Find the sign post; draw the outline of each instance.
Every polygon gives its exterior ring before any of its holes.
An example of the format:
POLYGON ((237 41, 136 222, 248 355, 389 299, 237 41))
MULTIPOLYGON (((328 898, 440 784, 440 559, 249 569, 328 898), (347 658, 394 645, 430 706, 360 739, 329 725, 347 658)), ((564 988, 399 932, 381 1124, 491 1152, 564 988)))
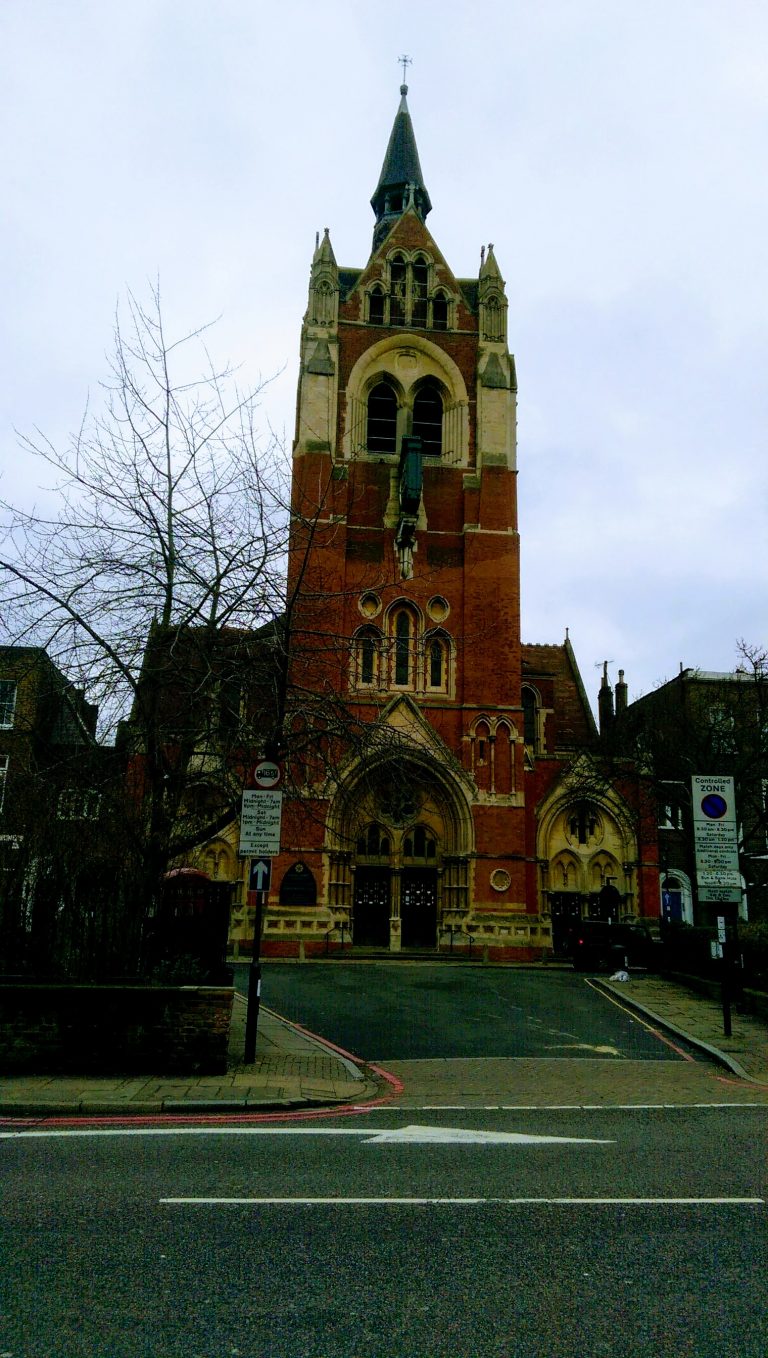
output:
MULTIPOLYGON (((738 851, 738 828, 733 777, 693 776, 692 781, 692 805, 698 900, 725 907, 736 907, 737 914, 742 895, 738 851)), ((732 1036, 730 992, 731 973, 736 949, 734 940, 728 937, 726 914, 717 915, 718 949, 721 960, 721 990, 724 1036, 732 1036)))
POLYGON ((271 880, 271 858, 280 851, 282 792, 275 788, 280 779, 280 769, 273 761, 263 760, 254 769, 253 779, 257 786, 243 791, 240 839, 240 854, 251 858, 248 887, 248 904, 255 906, 253 945, 249 976, 244 1053, 244 1064, 252 1064, 255 1059, 256 1043, 261 990, 261 975, 260 952, 264 907, 271 880))

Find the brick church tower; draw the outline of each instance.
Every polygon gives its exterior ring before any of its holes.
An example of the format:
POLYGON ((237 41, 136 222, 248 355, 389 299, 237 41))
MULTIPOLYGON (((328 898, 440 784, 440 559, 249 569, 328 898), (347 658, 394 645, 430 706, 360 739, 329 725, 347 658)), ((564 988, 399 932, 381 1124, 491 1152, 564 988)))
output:
POLYGON ((521 645, 519 549, 516 489, 516 375, 507 340, 507 298, 492 245, 482 250, 477 278, 457 279, 425 224, 430 208, 404 87, 372 204, 375 217, 371 255, 363 268, 338 267, 327 230, 316 243, 303 328, 293 464, 287 615, 288 654, 285 717, 289 737, 281 852, 274 862, 264 930, 264 953, 293 955, 353 948, 437 950, 522 959, 565 950, 575 921, 594 913, 656 914, 652 843, 639 844, 641 821, 637 788, 597 770, 598 734, 570 643, 521 645))
POLYGON ((319 933, 357 946, 465 948, 484 931, 513 943, 514 923, 526 915, 524 769, 516 486, 516 377, 507 342, 507 298, 492 245, 482 251, 478 277, 458 280, 426 226, 429 203, 404 87, 375 194, 372 253, 363 269, 338 267, 327 230, 315 249, 302 336, 292 494, 294 526, 289 575, 291 634, 289 689, 295 724, 310 706, 320 729, 335 732, 334 712, 343 708, 349 719, 346 737, 327 736, 336 755, 313 769, 312 756, 290 770, 305 796, 288 808, 266 926, 265 951, 292 951, 297 938, 317 945, 319 933))

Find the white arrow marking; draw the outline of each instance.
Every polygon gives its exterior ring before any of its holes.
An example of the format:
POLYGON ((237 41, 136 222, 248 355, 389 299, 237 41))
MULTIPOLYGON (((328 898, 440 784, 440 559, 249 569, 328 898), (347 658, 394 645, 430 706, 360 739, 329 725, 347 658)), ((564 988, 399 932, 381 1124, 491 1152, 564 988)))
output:
POLYGON ((198 1127, 138 1127, 44 1129, 0 1131, 0 1140, 121 1137, 134 1136, 274 1136, 294 1137, 299 1136, 358 1137, 368 1144, 519 1144, 559 1143, 564 1144, 615 1144, 612 1140, 588 1138, 562 1137, 413 1125, 395 1129, 306 1127, 273 1127, 226 1125, 198 1127))
POLYGON ((410 1125, 403 1128, 381 1131, 371 1135, 367 1144, 395 1143, 400 1144, 518 1144, 614 1144, 605 1139, 564 1137, 450 1128, 416 1125, 410 1125))

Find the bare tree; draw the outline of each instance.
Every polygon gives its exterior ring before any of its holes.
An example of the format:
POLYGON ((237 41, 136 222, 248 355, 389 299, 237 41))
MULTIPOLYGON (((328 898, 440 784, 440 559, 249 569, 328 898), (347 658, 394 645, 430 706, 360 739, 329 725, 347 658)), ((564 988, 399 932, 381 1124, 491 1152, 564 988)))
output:
POLYGON ((271 434, 263 438, 257 420, 261 387, 241 392, 231 369, 215 367, 206 348, 207 326, 173 339, 166 332, 158 288, 145 306, 131 295, 118 315, 103 406, 86 414, 78 431, 62 449, 39 433, 21 440, 26 453, 52 474, 55 510, 49 513, 6 505, 0 569, 0 626, 6 643, 44 646, 55 663, 100 706, 104 735, 121 735, 130 769, 144 872, 143 894, 148 898, 183 836, 198 842, 212 823, 229 815, 243 776, 220 751, 246 750, 257 708, 278 699, 275 658, 282 648, 277 623, 285 608, 285 571, 288 536, 288 472, 282 447, 271 434), (207 786, 224 781, 217 794, 192 809, 186 793, 205 774, 207 786), (251 672, 251 695, 242 690, 243 674, 251 672), (263 660, 254 668, 254 650, 263 660))

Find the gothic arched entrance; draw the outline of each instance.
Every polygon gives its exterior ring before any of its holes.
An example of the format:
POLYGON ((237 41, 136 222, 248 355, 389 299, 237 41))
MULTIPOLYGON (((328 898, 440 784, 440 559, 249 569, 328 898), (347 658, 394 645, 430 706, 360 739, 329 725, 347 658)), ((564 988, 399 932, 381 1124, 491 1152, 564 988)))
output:
MULTIPOLYGON (((449 773, 419 752, 416 758, 407 753, 398 762, 384 761, 374 769, 358 769, 336 800, 329 823, 337 842, 346 842, 348 848, 330 852, 331 874, 338 886, 349 873, 349 917, 353 946, 389 948, 437 948, 444 916, 452 918, 457 907, 465 909, 473 822, 467 801, 449 773)), ((336 893, 340 905, 343 898, 341 888, 336 893)))

